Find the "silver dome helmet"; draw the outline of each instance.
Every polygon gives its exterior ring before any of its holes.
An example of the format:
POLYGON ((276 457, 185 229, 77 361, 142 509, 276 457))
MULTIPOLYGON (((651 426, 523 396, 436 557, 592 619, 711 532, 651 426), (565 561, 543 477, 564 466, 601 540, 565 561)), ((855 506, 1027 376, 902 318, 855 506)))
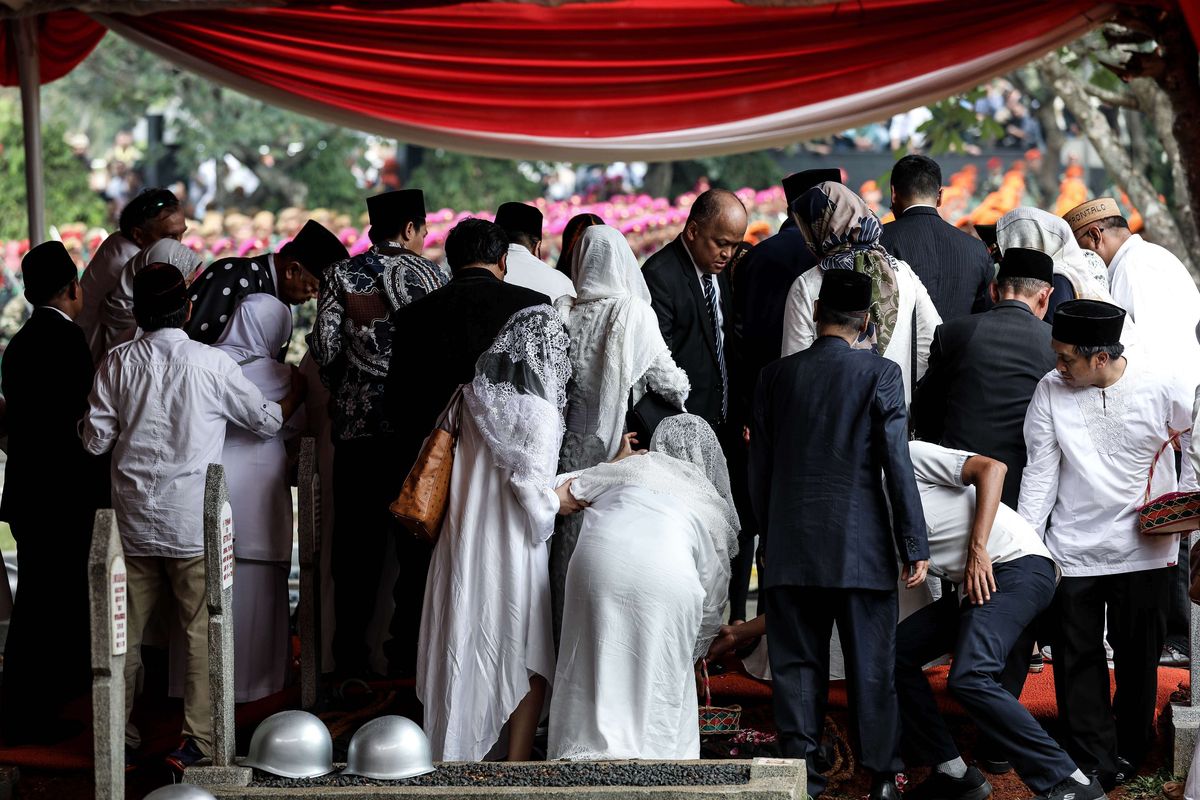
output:
POLYGON ((400 716, 390 715, 375 719, 362 726, 351 739, 348 750, 347 765, 341 774, 354 775, 383 780, 398 780, 426 774, 434 771, 431 748, 424 732, 415 722, 400 716))
POLYGON ((272 715, 259 724, 252 737, 247 757, 239 762, 239 766, 250 767, 275 775, 288 778, 311 778, 325 775, 333 771, 332 757, 333 751, 332 738, 326 725, 314 715, 305 711, 289 710, 272 715))

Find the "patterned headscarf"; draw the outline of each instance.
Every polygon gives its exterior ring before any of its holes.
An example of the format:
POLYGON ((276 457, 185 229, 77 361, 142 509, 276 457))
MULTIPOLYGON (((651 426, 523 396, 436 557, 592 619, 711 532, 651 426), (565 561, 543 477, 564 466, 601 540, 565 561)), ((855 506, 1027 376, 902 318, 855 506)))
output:
POLYGON ((839 269, 853 270, 868 275, 872 281, 871 324, 854 346, 861 349, 872 348, 882 355, 886 350, 897 323, 899 303, 895 261, 879 242, 882 226, 878 219, 860 197, 840 183, 823 182, 806 191, 792 204, 792 213, 811 250, 819 259, 818 265, 822 270, 839 269))

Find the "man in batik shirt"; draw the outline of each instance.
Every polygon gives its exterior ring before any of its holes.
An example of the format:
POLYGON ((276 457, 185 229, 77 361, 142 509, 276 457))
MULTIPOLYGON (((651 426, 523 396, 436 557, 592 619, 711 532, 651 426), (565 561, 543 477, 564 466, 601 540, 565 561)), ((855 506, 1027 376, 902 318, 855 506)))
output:
POLYGON ((406 467, 391 463, 396 448, 395 433, 385 413, 383 398, 393 344, 392 312, 447 284, 449 272, 421 256, 426 231, 424 199, 421 190, 398 190, 367 198, 372 248, 361 254, 334 264, 325 271, 319 293, 317 322, 308 344, 331 396, 334 449, 333 486, 336 510, 332 546, 332 567, 337 625, 332 646, 338 674, 344 677, 362 677, 368 673, 367 626, 373 614, 382 564, 397 529, 388 509, 405 477, 406 467))

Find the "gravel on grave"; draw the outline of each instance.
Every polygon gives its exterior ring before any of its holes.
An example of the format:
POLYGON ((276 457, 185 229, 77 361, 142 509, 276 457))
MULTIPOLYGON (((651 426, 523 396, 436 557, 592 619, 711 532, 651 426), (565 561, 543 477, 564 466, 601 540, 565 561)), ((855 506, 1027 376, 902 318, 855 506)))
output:
POLYGON ((723 785, 746 784, 750 779, 750 764, 721 764, 705 765, 574 762, 547 763, 543 764, 509 765, 498 763, 470 763, 448 764, 431 773, 404 780, 377 780, 359 776, 334 774, 310 779, 286 779, 255 770, 251 786, 267 788, 288 788, 352 786, 508 787, 663 786, 723 785))

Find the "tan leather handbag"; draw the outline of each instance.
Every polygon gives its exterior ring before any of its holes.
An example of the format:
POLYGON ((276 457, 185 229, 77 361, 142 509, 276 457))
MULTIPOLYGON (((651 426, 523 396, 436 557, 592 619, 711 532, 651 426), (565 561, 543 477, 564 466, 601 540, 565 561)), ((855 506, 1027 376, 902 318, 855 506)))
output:
POLYGON ((448 505, 450 482, 459 430, 463 387, 459 386, 442 412, 433 430, 425 440, 417 459, 405 480, 398 496, 388 508, 403 527, 417 538, 436 544, 448 505))

